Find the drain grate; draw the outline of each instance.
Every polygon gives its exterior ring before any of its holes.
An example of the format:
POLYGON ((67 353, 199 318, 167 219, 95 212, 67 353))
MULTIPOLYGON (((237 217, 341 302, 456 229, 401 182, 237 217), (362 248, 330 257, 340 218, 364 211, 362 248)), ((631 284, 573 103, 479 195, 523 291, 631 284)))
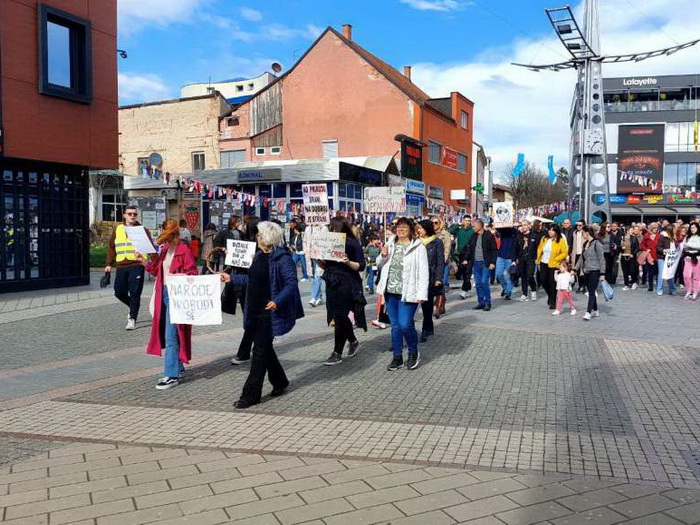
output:
POLYGON ((681 451, 682 458, 683 457, 696 478, 700 481, 700 452, 696 451, 681 451))

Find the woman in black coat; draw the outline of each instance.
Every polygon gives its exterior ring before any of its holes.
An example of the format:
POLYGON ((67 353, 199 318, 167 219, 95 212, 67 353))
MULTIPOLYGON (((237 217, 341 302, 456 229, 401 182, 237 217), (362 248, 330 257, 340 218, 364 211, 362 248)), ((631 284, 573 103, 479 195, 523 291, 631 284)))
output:
POLYGON ((444 246, 442 240, 436 236, 433 224, 430 220, 422 220, 417 225, 416 232, 426 248, 428 259, 429 275, 428 300, 421 304, 423 315, 423 323, 420 338, 420 342, 426 342, 428 337, 434 334, 434 327, 432 315, 435 298, 442 294, 443 285, 442 280, 444 269, 444 246))

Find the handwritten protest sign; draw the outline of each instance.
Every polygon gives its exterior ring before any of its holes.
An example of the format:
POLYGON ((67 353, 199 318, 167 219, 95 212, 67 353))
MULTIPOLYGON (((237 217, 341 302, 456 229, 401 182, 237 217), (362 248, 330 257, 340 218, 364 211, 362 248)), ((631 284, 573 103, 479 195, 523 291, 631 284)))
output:
POLYGON ((514 226, 514 210, 512 202, 495 202, 493 205, 493 219, 495 228, 508 228, 514 226))
POLYGON ((222 325, 221 296, 221 280, 218 274, 190 276, 170 276, 168 286, 170 322, 175 324, 202 325, 222 325))
POLYGON ((389 213, 406 211, 406 192, 404 187, 390 186, 392 187, 368 187, 364 189, 365 211, 371 213, 389 213))
POLYGON ((225 265, 243 268, 249 268, 252 263, 256 248, 256 243, 231 239, 227 239, 227 244, 225 261, 225 265))
POLYGON ((682 252, 682 246, 676 246, 672 242, 672 247, 666 254, 664 258, 664 264, 662 274, 662 279, 665 280, 672 279, 675 277, 678 266, 681 258, 682 252))
POLYGON ((310 226, 319 225, 327 225, 330 221, 330 210, 328 201, 327 184, 303 184, 302 189, 304 214, 306 224, 310 226))
POLYGON ((340 261, 344 259, 345 255, 345 251, 346 233, 339 233, 319 231, 314 231, 310 245, 309 257, 312 259, 325 260, 333 260, 340 261))
POLYGON ((156 250, 148 236, 143 226, 126 226, 125 228, 127 236, 136 251, 141 254, 147 254, 156 253, 156 250))

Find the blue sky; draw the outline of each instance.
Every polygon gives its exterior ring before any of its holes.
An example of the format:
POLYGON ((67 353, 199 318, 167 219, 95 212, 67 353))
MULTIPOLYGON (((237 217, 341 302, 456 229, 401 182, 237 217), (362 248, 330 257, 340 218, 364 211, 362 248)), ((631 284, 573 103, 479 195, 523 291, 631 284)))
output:
MULTIPOLYGON (((128 51, 128 59, 119 59, 120 103, 125 104, 177 97, 182 84, 242 76, 258 76, 277 60, 286 69, 292 66, 325 27, 352 23, 354 40, 397 68, 412 64, 414 82, 434 97, 458 90, 475 102, 475 137, 493 158, 497 173, 523 151, 527 159, 544 168, 549 154, 555 155, 555 165, 568 165, 568 116, 575 76, 572 72, 537 74, 511 66, 509 62, 542 63, 562 61, 567 57, 548 24, 544 9, 567 3, 554 0, 267 0, 254 2, 235 0, 119 0, 119 47, 128 51)), ((603 53, 614 54, 635 52, 671 46, 700 36, 700 11, 695 0, 600 0, 603 53)), ((605 76, 650 75, 700 73, 700 46, 671 56, 633 64, 605 66, 605 76)), ((580 12, 581 2, 571 4, 580 12)))

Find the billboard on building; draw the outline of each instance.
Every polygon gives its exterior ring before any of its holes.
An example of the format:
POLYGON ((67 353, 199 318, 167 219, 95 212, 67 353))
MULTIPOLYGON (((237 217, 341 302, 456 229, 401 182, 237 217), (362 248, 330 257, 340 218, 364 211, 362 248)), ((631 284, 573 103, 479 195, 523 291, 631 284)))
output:
POLYGON ((644 193, 661 194, 663 190, 664 146, 665 128, 664 124, 655 124, 651 125, 619 125, 617 193, 644 193))

